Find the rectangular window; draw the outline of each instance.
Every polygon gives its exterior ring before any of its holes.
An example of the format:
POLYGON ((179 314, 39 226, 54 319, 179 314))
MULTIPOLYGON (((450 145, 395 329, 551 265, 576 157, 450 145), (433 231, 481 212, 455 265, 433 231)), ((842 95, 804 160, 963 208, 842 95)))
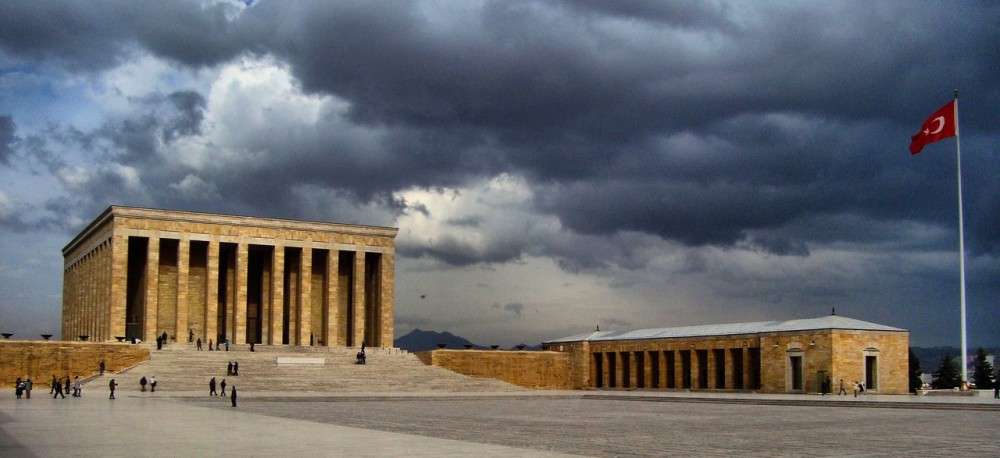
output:
POLYGON ((696 350, 697 357, 698 371, 698 388, 705 389, 709 388, 708 381, 708 350, 696 350))
POLYGON ((713 354, 715 369, 715 389, 722 389, 726 388, 725 371, 726 361, 724 349, 713 349, 713 354))
POLYGON ((659 351, 650 351, 649 353, 651 374, 651 388, 661 388, 660 377, 660 369, 659 367, 660 355, 659 351))

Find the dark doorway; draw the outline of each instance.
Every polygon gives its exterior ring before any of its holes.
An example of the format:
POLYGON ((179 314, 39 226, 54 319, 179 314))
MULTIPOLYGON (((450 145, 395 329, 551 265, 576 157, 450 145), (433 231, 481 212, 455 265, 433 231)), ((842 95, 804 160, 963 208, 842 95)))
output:
POLYGON ((126 338, 130 341, 134 339, 142 339, 143 335, 145 315, 146 275, 146 264, 149 238, 141 237, 128 237, 128 253, 126 287, 126 338))
POLYGON ((232 314, 235 306, 236 288, 236 260, 237 244, 229 243, 220 243, 218 281, 217 318, 217 342, 223 342, 234 337, 231 327, 233 326, 232 314))
POLYGON ((289 345, 303 345, 297 340, 298 332, 298 318, 301 307, 299 295, 301 267, 301 248, 293 247, 285 247, 283 281, 282 326, 282 344, 289 345))
POLYGON ((698 369, 698 388, 703 389, 707 389, 709 385, 708 384, 708 350, 696 350, 698 369))
POLYGON ((715 367, 715 389, 722 389, 726 388, 726 382, 725 378, 726 374, 725 370, 726 364, 726 353, 724 349, 713 349, 713 355, 715 367))
POLYGON ((365 253, 365 335, 364 340, 366 345, 376 347, 381 346, 381 255, 378 253, 365 253))
POLYGON ((593 380, 593 386, 597 388, 604 388, 603 373, 603 353, 592 353, 594 367, 593 380))
POLYGON ((878 372, 878 360, 877 356, 865 356, 865 390, 877 390, 878 388, 877 378, 878 372))
POLYGON ((749 389, 761 389, 761 373, 760 371, 761 365, 760 348, 748 348, 750 381, 749 389))
POLYGON ((675 353, 672 349, 664 352, 666 371, 666 388, 676 388, 676 378, 675 353))
POLYGON ((246 333, 245 337, 247 343, 263 343, 265 310, 264 304, 268 299, 269 294, 265 294, 265 289, 269 289, 271 259, 273 251, 271 247, 251 245, 248 250, 246 333))
POLYGON ((730 350, 730 356, 732 360, 733 374, 733 389, 744 389, 744 376, 743 353, 743 348, 735 348, 730 350))
POLYGON ((338 309, 343 312, 341 316, 344 318, 344 327, 343 329, 345 337, 344 341, 347 346, 355 346, 354 337, 355 308, 354 287, 354 276, 355 252, 349 251, 339 251, 338 270, 339 274, 338 293, 338 309))
POLYGON ((682 389, 690 389, 692 380, 691 361, 691 350, 683 350, 679 352, 681 356, 682 374, 682 389))
POLYGON ((791 373, 791 389, 794 391, 801 391, 803 388, 802 357, 801 356, 789 356, 789 366, 791 373))
POLYGON ((634 359, 636 363, 636 387, 641 388, 645 388, 645 362, 644 355, 645 353, 641 351, 633 352, 634 359))
POLYGON ((660 351, 650 351, 649 353, 651 374, 651 388, 661 388, 661 384, 660 380, 661 376, 661 373, 659 365, 660 357, 660 351))

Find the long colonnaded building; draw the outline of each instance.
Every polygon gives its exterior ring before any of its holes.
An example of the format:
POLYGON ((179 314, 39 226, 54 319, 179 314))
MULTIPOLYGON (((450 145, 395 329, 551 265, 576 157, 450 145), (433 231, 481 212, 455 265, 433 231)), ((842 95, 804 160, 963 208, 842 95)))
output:
POLYGON ((543 344, 544 349, 570 353, 572 385, 579 388, 626 389, 752 390, 771 393, 820 393, 823 381, 830 380, 829 391, 838 392, 842 380, 846 390, 851 391, 854 382, 863 382, 869 391, 886 394, 905 394, 908 390, 908 354, 909 334, 907 330, 835 315, 806 319, 646 329, 625 332, 599 331, 552 340, 543 344))
POLYGON ((151 340, 164 333, 177 342, 188 342, 189 334, 206 341, 279 345, 370 346, 392 347, 394 332, 394 228, 115 206, 109 207, 63 248, 64 264, 62 334, 64 341, 86 336, 95 341, 113 341, 117 338, 151 340))

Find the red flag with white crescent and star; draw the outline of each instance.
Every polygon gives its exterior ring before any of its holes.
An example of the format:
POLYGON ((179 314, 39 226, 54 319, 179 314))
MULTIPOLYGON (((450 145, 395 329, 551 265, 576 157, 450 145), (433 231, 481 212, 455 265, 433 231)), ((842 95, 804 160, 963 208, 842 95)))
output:
POLYGON ((956 105, 955 100, 953 100, 939 109, 924 121, 919 131, 911 137, 911 143, 909 149, 912 155, 919 154, 924 146, 956 135, 957 130, 956 121, 956 105))

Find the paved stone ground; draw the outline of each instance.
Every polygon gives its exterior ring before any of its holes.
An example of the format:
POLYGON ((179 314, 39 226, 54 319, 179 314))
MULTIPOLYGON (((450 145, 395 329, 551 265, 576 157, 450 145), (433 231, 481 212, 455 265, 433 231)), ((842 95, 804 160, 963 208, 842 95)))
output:
POLYGON ((670 402, 583 397, 583 393, 534 392, 520 397, 506 393, 471 395, 437 394, 430 397, 408 392, 405 396, 308 394, 290 397, 274 393, 247 394, 235 410, 225 401, 187 393, 127 394, 117 401, 105 400, 106 393, 88 392, 84 399, 53 400, 36 391, 36 399, 15 401, 11 395, 0 398, 0 456, 358 456, 554 456, 560 454, 599 456, 776 456, 1000 456, 1000 412, 992 411, 762 405, 693 402, 677 399, 670 402))
POLYGON ((77 456, 85 457, 206 456, 272 457, 289 456, 409 456, 418 457, 465 456, 492 457, 533 456, 561 456, 557 454, 486 444, 355 428, 324 423, 255 414, 241 406, 234 409, 219 398, 209 408, 160 398, 131 396, 111 401, 102 396, 53 400, 36 389, 34 399, 17 401, 11 396, 0 399, 0 458, 77 456))
POLYGON ((909 410, 886 408, 815 407, 645 402, 571 398, 511 398, 503 399, 450 399, 446 398, 375 400, 344 399, 336 400, 262 398, 245 402, 241 409, 263 415, 299 419, 330 424, 540 450, 595 456, 682 456, 787 455, 832 456, 1000 456, 1000 412, 909 410))

